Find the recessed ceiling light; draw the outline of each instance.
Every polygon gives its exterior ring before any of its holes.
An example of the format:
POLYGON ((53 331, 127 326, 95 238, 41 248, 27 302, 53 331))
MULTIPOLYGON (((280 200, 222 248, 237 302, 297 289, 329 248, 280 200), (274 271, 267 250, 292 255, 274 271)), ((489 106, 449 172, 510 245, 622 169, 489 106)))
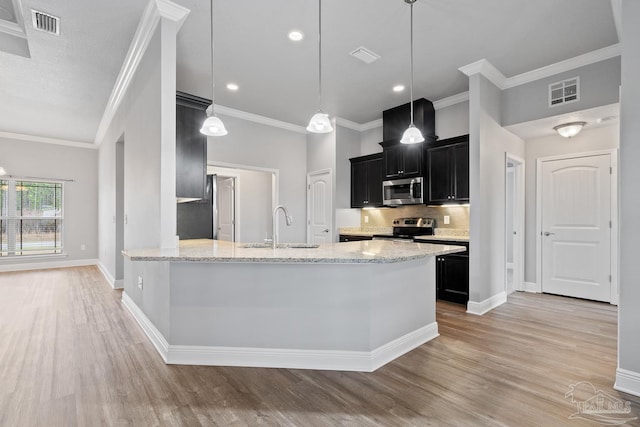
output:
POLYGON ((228 83, 226 86, 228 90, 235 91, 236 91, 240 88, 239 87, 237 84, 233 83, 228 83))
POLYGON ((295 41, 300 41, 304 38, 304 34, 300 31, 296 30, 293 30, 289 32, 288 37, 290 40, 295 41))
POLYGON ((405 90, 405 86, 403 85, 397 85, 393 87, 393 91, 396 92, 401 92, 405 90))

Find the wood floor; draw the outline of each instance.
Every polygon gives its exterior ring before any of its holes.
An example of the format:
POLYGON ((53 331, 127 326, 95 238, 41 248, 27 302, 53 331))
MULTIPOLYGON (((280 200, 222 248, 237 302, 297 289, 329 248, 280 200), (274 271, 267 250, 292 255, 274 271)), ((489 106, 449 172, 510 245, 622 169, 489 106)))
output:
MULTIPOLYGON (((507 303, 482 317, 467 315, 459 305, 438 303, 438 320, 441 336, 373 373, 358 373, 273 369, 166 366, 129 313, 120 305, 121 292, 111 290, 95 267, 76 268, 0 274, 0 426, 200 425, 383 426, 409 425, 418 426, 595 426, 593 422, 569 418, 577 409, 565 396, 571 384, 586 380, 609 395, 632 402, 632 416, 640 417, 640 399, 613 391, 616 363, 617 308, 609 305, 547 295, 514 294, 507 303)), ((640 425, 638 419, 625 425, 640 425)))

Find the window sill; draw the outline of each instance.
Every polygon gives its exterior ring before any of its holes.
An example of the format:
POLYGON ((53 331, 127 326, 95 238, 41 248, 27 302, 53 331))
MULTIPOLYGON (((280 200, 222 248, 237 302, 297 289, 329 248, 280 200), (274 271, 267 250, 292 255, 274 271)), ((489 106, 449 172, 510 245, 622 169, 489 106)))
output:
POLYGON ((44 254, 36 255, 18 255, 4 256, 0 257, 0 264, 7 263, 12 262, 10 263, 32 260, 56 260, 68 258, 68 254, 64 253, 59 254, 50 254, 42 255, 44 254))

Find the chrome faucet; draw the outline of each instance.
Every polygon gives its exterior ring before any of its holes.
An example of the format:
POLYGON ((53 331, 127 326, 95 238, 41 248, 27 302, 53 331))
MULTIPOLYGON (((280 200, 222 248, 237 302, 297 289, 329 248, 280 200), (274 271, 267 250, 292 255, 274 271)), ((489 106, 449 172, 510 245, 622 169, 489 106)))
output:
POLYGON ((293 223, 292 218, 288 213, 287 209, 282 205, 277 205, 273 211, 272 224, 272 245, 273 249, 276 249, 278 242, 278 237, 276 233, 277 219, 277 214, 278 210, 282 210, 285 217, 286 225, 289 226, 293 223))

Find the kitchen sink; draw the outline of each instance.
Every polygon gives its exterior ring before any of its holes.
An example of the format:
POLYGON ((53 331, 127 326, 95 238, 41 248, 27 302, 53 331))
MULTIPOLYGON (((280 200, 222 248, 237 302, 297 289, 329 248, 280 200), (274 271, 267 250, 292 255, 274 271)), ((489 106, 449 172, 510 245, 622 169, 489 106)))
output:
MULTIPOLYGON (((296 249, 309 249, 318 248, 320 244, 298 243, 282 243, 277 245, 277 249, 289 249, 287 248, 296 249)), ((272 248, 272 243, 248 243, 240 245, 241 248, 272 248)))

